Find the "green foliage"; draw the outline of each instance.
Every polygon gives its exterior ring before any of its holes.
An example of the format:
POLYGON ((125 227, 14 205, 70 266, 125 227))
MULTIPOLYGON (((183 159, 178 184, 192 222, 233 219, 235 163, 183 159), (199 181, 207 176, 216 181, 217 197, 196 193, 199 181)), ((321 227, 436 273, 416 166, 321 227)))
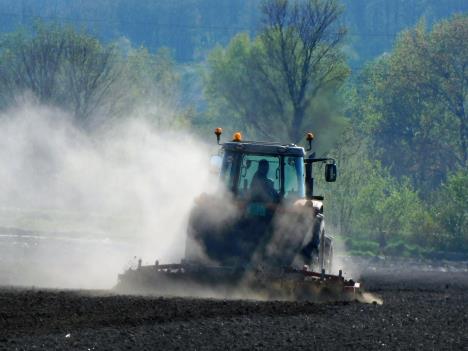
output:
POLYGON ((361 252, 372 253, 372 255, 377 255, 379 252, 379 245, 377 242, 369 240, 363 240, 355 239, 348 237, 345 241, 345 245, 348 250, 354 252, 361 252))
POLYGON ((315 172, 314 176, 316 180, 315 188, 315 192, 319 194, 324 194, 326 201, 325 211, 328 219, 337 229, 338 233, 349 237, 353 231, 353 218, 359 215, 359 210, 355 205, 355 200, 361 190, 367 183, 372 166, 372 162, 367 160, 367 146, 365 140, 363 140, 352 126, 348 125, 344 129, 335 145, 335 147, 328 152, 328 156, 332 157, 336 160, 338 167, 338 180, 334 183, 324 183, 323 169, 318 168, 315 172))
POLYGON ((381 248, 378 242, 371 239, 359 239, 350 237, 345 240, 346 252, 351 255, 356 256, 373 257, 378 256, 407 257, 428 258, 432 259, 436 257, 447 257, 447 254, 442 251, 438 251, 432 247, 426 247, 416 244, 409 243, 406 239, 396 238, 392 238, 384 248, 381 248))
POLYGON ((362 188, 358 195, 354 204, 359 212, 359 216, 353 217, 355 231, 368 237, 373 237, 378 240, 382 248, 385 247, 390 237, 405 237, 410 240, 411 234, 417 229, 414 225, 415 220, 423 210, 422 204, 417 195, 408 184, 402 183, 398 183, 392 179, 384 172, 373 166, 374 170, 369 175, 369 183, 362 188))
MULTIPOLYGON (((337 233, 346 238, 346 245, 353 254, 361 253, 388 254, 395 255, 399 252, 406 255, 413 253, 421 255, 429 248, 445 249, 453 244, 456 236, 447 232, 441 224, 439 218, 432 212, 433 202, 425 203, 409 182, 404 180, 400 181, 390 175, 388 171, 382 168, 378 160, 373 159, 363 136, 356 132, 353 128, 349 128, 342 136, 341 142, 329 153, 337 160, 339 171, 339 177, 336 183, 325 183, 323 179, 322 170, 317 169, 315 174, 317 193, 325 195, 325 212, 328 223, 337 233), (399 249, 394 248, 396 242, 403 242, 406 246, 399 249), (364 242, 363 247, 358 242, 364 242), (379 250, 374 246, 379 245, 379 250)), ((464 206, 461 199, 457 205, 458 209, 452 208, 456 217, 462 208, 466 210, 466 198, 464 206)))
POLYGON ((61 24, 73 25, 77 28, 85 28, 106 42, 112 42, 121 37, 128 38, 135 47, 146 46, 153 54, 161 47, 169 47, 173 52, 177 61, 187 63, 194 60, 204 58, 207 51, 211 50, 217 43, 227 43, 232 36, 241 28, 248 30, 255 30, 258 23, 258 6, 261 0, 231 0, 227 1, 209 0, 160 1, 148 0, 97 0, 93 1, 45 0, 23 1, 19 3, 15 0, 3 0, 0 4, 0 11, 3 15, 0 24, 0 31, 7 32, 15 30, 18 25, 30 26, 34 18, 41 18, 61 24))
MULTIPOLYGON (((261 50, 259 41, 251 41, 248 35, 244 33, 234 37, 226 49, 219 47, 214 49, 208 58, 208 71, 205 77, 206 94, 210 110, 210 115, 218 115, 217 122, 227 127, 226 129, 241 129, 245 124, 246 119, 255 121, 255 116, 268 114, 269 104, 257 103, 261 101, 269 100, 268 91, 260 90, 256 83, 257 81, 251 73, 254 73, 254 69, 256 53, 261 50)), ((246 131, 253 134, 251 129, 246 131)))
MULTIPOLYGON (((193 0, 173 1, 135 0, 97 0, 93 1, 47 0, 21 1, 15 0, 2 0, 0 4, 0 11, 3 15, 0 24, 0 31, 5 32, 13 31, 20 25, 29 26, 35 18, 41 17, 61 23, 71 24, 79 28, 84 27, 106 42, 111 42, 121 37, 127 37, 135 47, 146 46, 154 53, 161 47, 171 47, 178 62, 188 63, 194 60, 203 60, 208 52, 217 44, 225 45, 240 30, 256 33, 260 20, 259 5, 262 0, 193 0)), ((414 24, 423 16, 427 19, 429 24, 455 13, 468 12, 468 2, 464 0, 340 0, 345 6, 344 21, 350 29, 347 52, 358 69, 364 62, 392 49, 395 34, 414 24)))
POLYGON ((173 128, 180 127, 187 124, 189 120, 189 110, 184 110, 179 104, 181 99, 180 84, 180 75, 176 67, 170 50, 166 48, 161 48, 154 55, 144 48, 131 50, 127 53, 123 75, 125 82, 126 92, 121 103, 120 114, 123 110, 138 116, 144 116, 150 119, 161 128, 173 128))
POLYGON ((137 97, 143 96, 149 92, 155 90, 165 99, 172 99, 179 83, 180 79, 178 72, 176 72, 175 65, 169 48, 161 48, 153 55, 145 48, 144 48, 129 51, 128 57, 129 77, 133 86, 139 89, 137 97))
POLYGON ((371 239, 379 242, 382 248, 386 245, 389 239, 393 237, 404 237, 409 241, 418 232, 416 224, 425 213, 424 206, 418 195, 408 182, 399 182, 390 176, 387 171, 380 166, 379 162, 368 158, 366 147, 350 137, 339 147, 335 149, 334 155, 337 159, 340 170, 339 179, 334 185, 325 184, 321 190, 325 195, 327 200, 326 212, 332 222, 342 235, 371 239))
POLYGON ((468 78, 468 72, 465 68, 468 64, 468 20, 468 16, 455 16, 451 20, 438 23, 431 32, 427 32, 423 21, 414 29, 402 33, 393 52, 383 57, 366 70, 361 78, 358 93, 361 107, 356 110, 362 114, 356 119, 360 119, 366 124, 371 135, 375 153, 385 166, 389 168, 392 174, 400 178, 409 177, 414 185, 424 196, 441 183, 451 170, 467 166, 468 118, 464 106, 468 97, 464 84, 468 78))
POLYGON ((468 250, 468 173, 466 169, 451 175, 438 191, 434 195, 434 208, 432 212, 441 228, 439 242, 439 246, 445 249, 454 250, 468 250))
POLYGON ((455 16, 449 20, 438 23, 428 32, 423 22, 400 35, 394 50, 368 65, 359 77, 346 86, 346 112, 353 124, 343 135, 329 154, 337 159, 340 171, 337 183, 328 185, 320 191, 326 195, 327 202, 325 208, 328 219, 344 237, 349 238, 348 246, 352 253, 368 254, 376 251, 369 247, 359 245, 359 241, 378 243, 380 254, 394 255, 430 256, 433 250, 467 251, 467 214, 468 210, 466 150, 466 118, 465 106, 468 97, 463 82, 467 82, 468 50, 467 41, 468 25, 467 16, 455 16))
POLYGON ((350 39, 349 55, 354 64, 350 65, 359 69, 361 65, 385 52, 391 51, 398 33, 415 24, 422 18, 426 19, 429 25, 457 13, 466 13, 468 10, 468 2, 461 0, 449 0, 445 1, 435 0, 350 0, 346 1, 344 0, 346 21, 352 35, 350 39))
POLYGON ((298 142, 302 139, 304 130, 321 125, 329 126, 337 120, 331 117, 334 111, 327 109, 318 119, 316 115, 320 108, 324 97, 331 98, 348 74, 343 56, 338 47, 344 32, 334 24, 340 16, 340 9, 333 0, 309 0, 305 2, 273 1, 265 2, 263 9, 265 17, 265 26, 259 35, 252 40, 247 34, 240 34, 234 37, 226 49, 218 48, 211 53, 208 60, 208 71, 206 79, 206 95, 212 114, 223 114, 232 126, 245 125, 250 133, 257 137, 298 142))
POLYGON ((37 23, 31 33, 23 29, 0 37, 0 108, 5 108, 16 103, 26 94, 30 94, 44 104, 56 106, 68 111, 84 124, 91 117, 97 116, 112 117, 127 116, 131 114, 149 117, 162 126, 179 126, 186 123, 189 113, 177 107, 180 100, 179 79, 170 51, 162 47, 154 56, 143 48, 135 50, 130 47, 125 50, 114 45, 103 46, 98 39, 82 31, 77 31, 70 27, 37 23))
POLYGON ((42 103, 62 107, 70 111, 78 118, 84 119, 93 113, 99 112, 104 107, 109 108, 115 102, 113 89, 118 83, 120 70, 117 61, 117 56, 113 47, 103 47, 98 40, 82 32, 78 32, 71 28, 37 23, 32 33, 22 30, 2 36, 0 50, 0 98, 1 106, 5 107, 14 102, 17 97, 26 92, 31 92, 42 103))

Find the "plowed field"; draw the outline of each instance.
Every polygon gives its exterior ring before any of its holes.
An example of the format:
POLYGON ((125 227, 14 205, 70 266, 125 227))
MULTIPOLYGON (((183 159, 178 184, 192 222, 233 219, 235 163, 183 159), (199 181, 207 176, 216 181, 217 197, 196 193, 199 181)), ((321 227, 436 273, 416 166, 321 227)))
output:
POLYGON ((69 350, 187 350, 224 349, 263 350, 282 349, 333 350, 338 349, 371 350, 468 350, 468 275, 467 271, 445 272, 430 271, 379 270, 362 274, 367 290, 383 298, 383 305, 353 302, 317 304, 306 302, 257 301, 206 299, 193 299, 170 297, 119 296, 107 291, 50 290, 15 288, 0 288, 0 349, 11 350, 69 350))

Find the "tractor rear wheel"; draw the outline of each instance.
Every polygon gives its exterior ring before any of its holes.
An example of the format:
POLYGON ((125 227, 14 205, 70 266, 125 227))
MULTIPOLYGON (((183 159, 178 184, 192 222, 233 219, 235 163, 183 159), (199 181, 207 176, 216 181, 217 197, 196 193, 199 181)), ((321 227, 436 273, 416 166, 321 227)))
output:
POLYGON ((333 265, 333 258, 334 252, 332 243, 330 241, 330 246, 329 244, 328 249, 325 258, 324 266, 326 273, 330 274, 332 273, 333 265))

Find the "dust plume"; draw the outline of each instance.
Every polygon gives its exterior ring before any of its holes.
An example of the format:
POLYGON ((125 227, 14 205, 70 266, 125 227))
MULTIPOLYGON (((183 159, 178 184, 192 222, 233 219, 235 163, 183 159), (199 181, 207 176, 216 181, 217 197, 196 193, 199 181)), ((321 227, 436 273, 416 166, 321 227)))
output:
POLYGON ((128 118, 124 120, 114 120, 90 131, 86 131, 75 124, 72 118, 62 111, 32 103, 25 104, 0 114, 0 250, 0 285, 17 285, 84 288, 108 288, 115 284, 117 275, 130 265, 133 257, 141 257, 144 262, 152 263, 157 258, 165 262, 179 260, 183 255, 187 218, 195 197, 209 187, 211 179, 208 170, 209 149, 185 131, 176 132, 156 130, 153 124, 142 118, 128 118))

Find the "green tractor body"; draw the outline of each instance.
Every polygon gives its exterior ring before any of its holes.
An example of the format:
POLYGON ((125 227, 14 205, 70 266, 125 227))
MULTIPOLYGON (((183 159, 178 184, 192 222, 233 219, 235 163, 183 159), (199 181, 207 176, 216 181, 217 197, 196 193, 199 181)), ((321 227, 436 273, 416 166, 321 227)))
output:
POLYGON ((312 163, 317 162, 334 162, 330 159, 305 159, 305 152, 303 148, 292 144, 287 145, 276 143, 242 142, 225 142, 221 147, 222 157, 218 159, 220 167, 219 176, 221 189, 218 194, 202 196, 198 198, 190 217, 186 247, 186 260, 192 262, 211 262, 226 266, 237 266, 302 267, 306 265, 318 270, 331 271, 333 250, 331 237, 325 235, 322 197, 313 197, 312 163))

